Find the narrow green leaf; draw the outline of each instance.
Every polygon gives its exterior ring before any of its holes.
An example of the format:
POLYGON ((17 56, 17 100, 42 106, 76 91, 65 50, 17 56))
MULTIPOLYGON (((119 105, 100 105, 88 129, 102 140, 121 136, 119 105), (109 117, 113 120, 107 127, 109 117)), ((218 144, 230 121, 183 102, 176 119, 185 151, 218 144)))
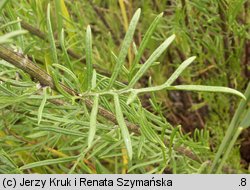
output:
POLYGON ((143 146, 145 143, 145 136, 141 135, 139 141, 138 149, 137 154, 137 158, 140 159, 141 157, 143 146))
POLYGON ((21 170, 30 169, 36 167, 44 166, 49 165, 58 164, 62 163, 75 161, 78 157, 79 156, 70 156, 72 157, 61 158, 55 159, 51 159, 35 162, 27 164, 19 168, 21 170))
POLYGON ((0 3, 0 13, 4 7, 8 2, 10 0, 1 0, 0 3))
POLYGON ((250 127, 250 108, 249 108, 246 113, 239 126, 245 128, 250 127))
POLYGON ((121 108, 118 95, 116 93, 114 96, 115 110, 116 114, 116 118, 120 127, 122 135, 127 151, 129 159, 132 160, 132 156, 133 152, 132 149, 132 145, 128 129, 125 123, 121 108))
POLYGON ((128 97, 126 104, 128 105, 132 103, 137 97, 137 93, 134 91, 132 91, 128 97))
POLYGON ((56 51, 56 47, 54 38, 53 33, 51 22, 50 13, 50 4, 49 2, 47 9, 47 23, 48 33, 48 37, 51 49, 53 61, 53 63, 58 63, 57 53, 56 51))
MULTIPOLYGON (((128 75, 129 73, 129 72, 127 68, 126 69, 125 65, 122 65, 122 66, 120 74, 123 73, 121 74, 128 75)), ((116 63, 118 60, 118 58, 113 51, 111 51, 111 55, 112 55, 116 63)))
POLYGON ((10 84, 14 86, 25 87, 35 87, 35 83, 31 81, 27 82, 17 81, 19 80, 5 79, 7 78, 0 77, 1 82, 2 81, 4 81, 7 83, 5 84, 10 84))
POLYGON ((197 58, 194 56, 192 57, 191 57, 186 60, 182 63, 181 64, 170 77, 164 84, 164 86, 170 86, 179 76, 193 61, 197 58))
POLYGON ((75 83, 79 90, 80 88, 80 83, 78 79, 74 73, 69 69, 59 64, 52 64, 52 66, 56 67, 62 70, 72 77, 73 80, 74 78, 75 83))
POLYGON ((65 41, 64 36, 64 29, 62 29, 60 37, 60 43, 63 53, 64 54, 67 65, 72 72, 73 70, 73 66, 71 62, 67 51, 65 46, 65 42, 63 41, 65 41))
POLYGON ((51 74, 56 88, 63 96, 68 98, 70 99, 73 97, 69 94, 62 88, 60 82, 59 84, 59 80, 56 72, 52 67, 50 67, 52 71, 51 74))
POLYGON ((135 84, 143 75, 147 70, 157 59, 166 49, 172 42, 175 38, 175 35, 172 35, 163 42, 152 54, 139 70, 132 79, 129 84, 128 87, 129 88, 133 87, 135 84))
POLYGON ((111 88, 113 85, 117 77, 120 72, 123 65, 125 61, 126 56, 131 43, 132 43, 133 37, 137 23, 139 19, 141 11, 141 9, 138 9, 134 15, 130 23, 128 30, 126 34, 123 42, 121 48, 113 73, 111 77, 110 82, 108 88, 111 88))
POLYGON ((1 84, 0 85, 0 91, 3 92, 8 95, 12 96, 16 96, 17 95, 5 86, 1 84))
POLYGON ((1 147, 0 152, 0 161, 1 165, 4 164, 12 167, 13 168, 18 168, 18 167, 15 162, 9 155, 7 152, 5 152, 1 147))
POLYGON ((90 125, 88 139, 88 148, 90 148, 94 139, 96 131, 97 116, 98 110, 98 105, 99 97, 97 94, 94 98, 94 101, 90 117, 90 125))
POLYGON ((132 64, 132 66, 131 70, 130 75, 133 75, 134 70, 139 62, 142 55, 149 41, 159 22, 163 15, 163 13, 162 13, 158 15, 154 20, 150 26, 145 34, 145 36, 144 36, 139 48, 137 51, 137 53, 134 60, 132 64))
POLYGON ((13 104, 21 102, 26 100, 28 97, 27 95, 24 95, 20 96, 0 96, 0 104, 13 104))
POLYGON ((7 26, 15 25, 15 24, 20 22, 21 20, 18 19, 18 20, 11 21, 1 25, 0 28, 0 30, 4 30, 2 29, 9 27, 7 26))
POLYGON ((91 29, 89 25, 87 26, 86 37, 86 55, 87 71, 87 82, 88 90, 92 89, 91 88, 91 84, 93 72, 92 55, 92 44, 91 29))
POLYGON ((93 74, 91 82, 91 89, 95 89, 96 87, 97 74, 95 68, 93 71, 93 74))
POLYGON ((213 86, 197 85, 178 85, 176 86, 172 86, 167 89, 170 90, 178 90, 191 91, 195 91, 212 92, 220 92, 232 94, 236 95, 244 99, 246 99, 244 95, 240 92, 236 90, 226 87, 213 86))
POLYGON ((140 128, 142 132, 148 140, 154 143, 157 143, 162 147, 166 148, 164 144, 160 138, 157 134, 152 128, 150 125, 151 125, 147 120, 145 116, 144 112, 141 108, 140 113, 141 118, 140 123, 141 124, 140 127, 142 128, 140 128))
POLYGON ((130 172, 138 168, 146 166, 153 165, 155 163, 161 163, 163 160, 163 158, 158 158, 160 159, 155 159, 145 162, 138 162, 140 163, 133 166, 130 168, 129 168, 128 172, 130 172))
POLYGON ((44 136, 48 135, 50 133, 47 131, 38 131, 40 132, 33 133, 29 135, 25 136, 28 138, 35 139, 37 139, 44 136))
POLYGON ((59 36, 61 36, 62 29, 63 25, 63 19, 62 14, 61 5, 60 1, 62 0, 56 0, 55 3, 56 17, 57 29, 59 33, 59 36))
MULTIPOLYGON (((24 44, 24 40, 23 35, 18 35, 17 40, 18 38, 18 43, 21 50, 24 50, 25 49, 24 44)), ((19 31, 22 30, 21 23, 19 22, 15 24, 18 31, 19 29, 19 31)), ((18 20, 20 20, 18 16, 17 19, 18 20)))
POLYGON ((44 88, 43 91, 43 98, 39 107, 38 112, 38 126, 40 124, 42 117, 44 107, 47 99, 47 95, 46 88, 44 88))
POLYGON ((79 131, 71 129, 69 129, 58 127, 48 126, 50 127, 44 126, 36 128, 35 129, 35 130, 48 132, 48 131, 60 134, 72 136, 83 137, 87 136, 84 134, 86 133, 83 133, 79 131))
POLYGON ((0 36, 0 44, 7 43, 9 43, 11 38, 21 35, 27 33, 27 31, 25 30, 18 30, 11 32, 4 35, 0 36))

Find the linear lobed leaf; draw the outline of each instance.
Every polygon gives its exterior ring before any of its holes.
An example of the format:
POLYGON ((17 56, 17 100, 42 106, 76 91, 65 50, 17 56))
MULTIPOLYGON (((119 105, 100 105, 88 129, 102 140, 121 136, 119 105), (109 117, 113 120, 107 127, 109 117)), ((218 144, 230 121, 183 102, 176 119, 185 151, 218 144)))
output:
MULTIPOLYGON (((19 47, 22 51, 28 47, 25 48, 24 44, 24 40, 23 35, 18 35, 17 38, 19 46, 19 47)), ((17 24, 13 24, 17 26, 15 27, 19 30, 22 30, 21 23, 19 22, 15 23, 17 24)), ((17 19, 18 20, 20 20, 18 16, 17 19)))
POLYGON ((141 108, 140 113, 141 117, 142 117, 140 121, 140 127, 142 128, 140 128, 142 132, 148 140, 154 143, 157 143, 162 147, 166 148, 164 144, 160 138, 155 131, 151 128, 150 124, 147 120, 145 116, 144 112, 141 108))
POLYGON ((172 86, 167 89, 172 90, 180 90, 191 91, 195 91, 212 92, 220 92, 232 94, 236 95, 244 99, 246 99, 244 95, 240 92, 236 90, 226 87, 213 86, 199 85, 178 85, 176 86, 172 86))
POLYGON ((63 96, 68 98, 71 99, 72 98, 70 94, 69 94, 62 88, 60 83, 59 82, 59 81, 56 71, 51 68, 53 67, 50 67, 52 71, 51 74, 52 77, 56 88, 63 96))
POLYGON ((65 46, 64 39, 64 29, 62 29, 60 37, 60 44, 64 55, 66 60, 67 66, 71 69, 69 70, 73 71, 73 66, 71 62, 67 51, 65 46))
POLYGON ((142 162, 141 164, 141 162, 135 165, 130 168, 129 168, 128 172, 130 172, 136 169, 137 168, 139 168, 145 166, 151 165, 155 163, 161 163, 163 160, 163 158, 158 158, 160 159, 154 159, 146 162, 142 162))
POLYGON ((130 23, 128 30, 126 34, 120 51, 118 57, 113 73, 111 77, 110 82, 108 88, 111 88, 113 85, 118 75, 121 70, 123 64, 124 64, 127 53, 131 43, 132 43, 133 37, 137 23, 139 19, 141 11, 141 9, 138 9, 134 15, 130 23))
POLYGON ((97 78, 97 74, 95 69, 93 69, 93 75, 91 81, 91 89, 95 89, 97 85, 96 84, 97 78))
POLYGON ((73 129, 69 129, 58 127, 51 126, 47 127, 48 126, 43 126, 41 127, 35 128, 35 130, 48 132, 48 131, 60 134, 72 136, 82 137, 86 136, 85 133, 83 133, 73 129))
POLYGON ((80 89, 80 83, 78 79, 74 73, 69 69, 59 64, 52 64, 52 66, 56 67, 62 70, 72 77, 73 80, 74 78, 74 82, 75 82, 77 87, 80 89))
POLYGON ((172 35, 163 42, 152 54, 139 70, 131 80, 128 86, 128 88, 130 88, 134 86, 136 82, 140 79, 147 70, 156 60, 166 49, 172 42, 175 38, 175 35, 172 35))
POLYGON ((150 26, 145 34, 145 36, 143 38, 142 43, 141 41, 138 51, 137 49, 137 53, 134 60, 132 64, 132 69, 131 67, 130 75, 132 75, 137 64, 138 64, 141 57, 143 53, 145 48, 149 41, 159 22, 163 15, 163 13, 162 13, 158 15, 154 20, 150 26))
POLYGON ((134 91, 131 91, 130 95, 128 97, 126 104, 128 105, 132 103, 134 100, 135 102, 135 98, 136 99, 138 94, 134 91))
POLYGON ((38 116, 37 114, 38 118, 38 126, 40 124, 42 117, 43 111, 47 98, 47 94, 46 89, 48 88, 44 88, 43 91, 43 98, 39 107, 38 112, 38 116))
POLYGON ((93 72, 92 55, 92 46, 91 29, 89 25, 87 26, 86 35, 86 55, 87 71, 87 85, 89 91, 91 88, 91 83, 93 72))
POLYGON ((31 169, 31 168, 43 166, 48 165, 57 164, 62 163, 75 161, 78 157, 79 156, 70 156, 72 157, 61 158, 55 159, 51 159, 35 162, 27 164, 19 168, 20 170, 31 169))
POLYGON ((13 104, 24 101, 29 97, 27 95, 15 96, 2 96, 1 94, 0 99, 0 104, 13 104))
POLYGON ((27 31, 25 30, 17 30, 12 32, 11 32, 4 35, 0 36, 0 44, 6 43, 10 42, 10 39, 16 36, 17 36, 27 33, 27 31))
POLYGON ((115 106, 116 118, 121 130, 122 135, 127 151, 129 159, 132 160, 132 153, 133 155, 132 146, 131 140, 128 129, 125 123, 121 108, 118 95, 116 94, 114 94, 114 100, 115 106))
POLYGON ((12 96, 16 96, 16 94, 10 90, 10 89, 5 86, 1 84, 0 85, 0 91, 3 92, 8 95, 12 96))
POLYGON ((164 84, 164 86, 170 86, 179 76, 196 58, 197 57, 193 56, 189 58, 183 62, 181 64, 170 77, 164 84))
POLYGON ((97 116, 98 110, 99 95, 95 95, 93 105, 91 112, 90 119, 90 125, 88 137, 88 148, 90 148, 94 139, 96 131, 97 116))

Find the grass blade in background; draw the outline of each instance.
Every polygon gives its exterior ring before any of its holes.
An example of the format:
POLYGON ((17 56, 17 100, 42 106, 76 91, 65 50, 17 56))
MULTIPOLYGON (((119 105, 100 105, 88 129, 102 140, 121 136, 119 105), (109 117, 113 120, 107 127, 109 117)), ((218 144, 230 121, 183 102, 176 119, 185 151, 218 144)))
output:
POLYGON ((212 165, 210 171, 210 173, 219 173, 224 163, 228 156, 229 155, 224 153, 227 152, 228 152, 232 149, 228 146, 232 144, 232 139, 234 139, 236 140, 235 134, 237 133, 238 135, 238 129, 240 126, 240 119, 245 110, 245 109, 250 101, 250 84, 249 82, 246 90, 244 94, 245 98, 246 99, 241 100, 239 105, 233 117, 222 141, 216 154, 212 165))
POLYGON ((87 71, 87 87, 89 91, 91 88, 91 83, 93 72, 92 55, 92 44, 91 29, 89 25, 87 26, 86 35, 86 55, 87 71))
POLYGON ((99 97, 97 94, 94 98, 94 101, 90 117, 90 125, 88 137, 88 148, 90 148, 94 139, 96 131, 97 116, 98 110, 98 105, 99 97))
POLYGON ((62 0, 55 0, 55 7, 57 26, 57 30, 59 34, 57 35, 61 36, 61 34, 63 26, 63 19, 62 14, 61 3, 60 1, 62 0))
POLYGON ((120 127, 122 136, 126 147, 129 159, 132 160, 132 155, 133 153, 131 140, 128 129, 125 123, 123 115, 120 104, 120 102, 119 98, 117 94, 114 95, 115 110, 116 114, 116 118, 120 127))
POLYGON ((133 40, 133 36, 136 28, 137 23, 139 19, 141 11, 141 9, 138 9, 134 15, 130 23, 129 27, 122 44, 120 52, 118 56, 118 58, 112 75, 110 81, 108 88, 110 89, 113 85, 117 77, 120 72, 125 61, 126 56, 128 52, 128 50, 133 40))
POLYGON ((53 63, 58 63, 58 60, 56 48, 54 37, 51 23, 50 10, 50 2, 47 7, 47 21, 48 37, 51 49, 53 63))
POLYGON ((248 108, 248 109, 245 114, 245 115, 242 120, 242 121, 239 126, 245 128, 249 127, 250 125, 250 108, 248 108))
POLYGON ((148 43, 152 36, 152 35, 156 28, 159 22, 163 15, 163 13, 162 13, 158 15, 154 20, 150 26, 145 34, 145 36, 143 38, 142 43, 141 41, 138 51, 137 49, 137 53, 132 64, 131 70, 129 74, 130 74, 130 77, 132 77, 135 69, 139 62, 148 43))
POLYGON ((0 14, 1 12, 4 7, 9 1, 10 0, 1 0, 0 3, 0 14))
POLYGON ((172 42, 175 39, 175 35, 172 35, 163 42, 152 54, 148 59, 142 66, 139 70, 131 80, 128 86, 128 88, 130 88, 134 86, 135 84, 143 75, 148 69, 167 48, 172 42))

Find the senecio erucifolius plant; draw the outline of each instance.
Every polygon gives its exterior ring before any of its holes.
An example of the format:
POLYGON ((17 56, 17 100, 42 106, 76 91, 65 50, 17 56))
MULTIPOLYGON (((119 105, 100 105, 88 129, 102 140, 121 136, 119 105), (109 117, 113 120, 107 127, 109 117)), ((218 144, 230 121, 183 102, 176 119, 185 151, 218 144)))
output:
MULTIPOLYGON (((101 96, 109 95, 113 96, 115 108, 115 113, 120 129, 123 140, 126 147, 129 159, 132 159, 133 152, 132 149, 132 144, 130 134, 123 116, 122 100, 121 95, 128 95, 126 102, 128 106, 136 100, 136 105, 138 105, 138 95, 148 92, 153 92, 161 90, 179 90, 194 91, 217 92, 231 93, 239 96, 244 99, 245 98, 243 94, 231 88, 215 86, 191 85, 172 85, 182 72, 195 60, 195 56, 189 58, 182 63, 180 65, 167 81, 161 85, 136 89, 134 87, 137 82, 157 60, 161 55, 169 46, 174 40, 176 36, 173 34, 162 43, 143 64, 139 64, 139 61, 153 33, 163 14, 159 14, 152 23, 146 33, 139 47, 135 53, 135 57, 130 70, 126 69, 129 80, 128 86, 119 86, 115 83, 119 75, 123 72, 125 65, 127 53, 133 41, 133 36, 142 10, 138 9, 133 16, 122 44, 119 54, 116 59, 116 63, 110 79, 105 83, 97 85, 97 75, 95 70, 93 70, 92 57, 91 29, 89 25, 87 28, 86 37, 86 61, 87 65, 86 76, 86 91, 78 94, 78 98, 93 97, 93 107, 90 116, 90 124, 88 140, 88 147, 90 148, 93 143, 94 137, 97 129, 96 124, 99 100, 101 96)), ((147 125, 141 125, 141 132, 150 140, 157 142, 164 147, 165 145, 154 131, 147 125)), ((53 65, 70 74, 77 84, 80 83, 75 75, 67 68, 57 65, 53 65)), ((57 86, 59 91, 65 96, 69 97, 71 96, 58 85, 57 86)), ((55 84, 59 83, 55 73, 53 76, 55 84)), ((53 45, 53 40, 51 40, 53 45)))
MULTIPOLYGON (((233 94, 245 99, 244 95, 238 91, 227 87, 198 85, 174 85, 175 81, 188 66, 195 61, 195 56, 190 57, 181 63, 168 79, 163 84, 153 86, 149 79, 149 87, 137 88, 137 83, 158 60, 175 39, 177 35, 173 34, 162 42, 145 61, 141 64, 142 57, 158 24, 163 16, 162 12, 153 21, 144 35, 139 46, 132 40, 141 14, 141 9, 137 10, 133 16, 121 45, 118 55, 111 51, 115 64, 110 76, 102 73, 94 62, 95 49, 93 49, 91 27, 87 25, 86 34, 83 40, 85 44, 85 60, 86 66, 78 65, 71 61, 70 52, 67 47, 67 36, 63 27, 59 25, 56 39, 51 16, 50 4, 48 3, 45 26, 47 32, 45 44, 49 44, 49 49, 46 45, 44 69, 34 63, 36 56, 27 56, 32 43, 27 43, 28 48, 24 48, 27 31, 21 30, 20 19, 3 27, 13 24, 18 24, 15 31, 0 36, 0 46, 1 68, 7 70, 0 73, 10 77, 13 72, 18 73, 18 78, 26 81, 24 82, 9 80, 7 85, 0 85, 0 108, 7 108, 16 104, 16 114, 24 114, 30 120, 25 123, 23 135, 28 139, 35 140, 27 143, 36 152, 42 152, 39 156, 35 155, 30 162, 26 163, 19 167, 9 161, 11 168, 17 168, 14 172, 21 172, 32 168, 61 163, 73 162, 70 166, 59 168, 68 173, 84 171, 88 173, 97 173, 98 169, 104 173, 109 171, 98 160, 103 159, 116 158, 116 163, 120 163, 118 159, 122 158, 123 162, 121 165, 127 165, 126 171, 142 173, 147 170, 143 168, 155 163, 155 168, 150 169, 150 173, 163 172, 169 163, 173 164, 173 168, 179 167, 174 158, 177 153, 187 157, 193 161, 189 168, 196 167, 204 168, 205 165, 194 165, 202 161, 196 153, 195 148, 201 152, 209 151, 209 147, 206 143, 192 144, 188 136, 183 135, 179 127, 173 127, 162 117, 149 111, 142 106, 139 96, 145 93, 152 93, 163 90, 211 92, 217 92, 233 94), (128 52, 132 52, 134 56, 129 65, 127 63, 128 52), (16 43, 7 48, 14 36, 18 39, 16 43), (95 159, 96 168, 91 164, 90 159, 95 159), (125 81, 119 81, 120 76, 126 76, 125 81), (50 157, 50 153, 59 157, 55 159, 50 157), (50 151, 49 155, 41 150, 50 151), (191 149, 184 147, 194 147, 193 153, 191 149), (57 145, 58 150, 52 149, 57 145), (61 139, 64 134, 67 138, 61 139), (44 140, 36 142, 40 138, 44 140)), ((0 160, 2 156, 7 160, 11 160, 5 151, 0 152, 0 160)), ((62 13, 58 13, 57 22, 62 24, 62 13)), ((208 139, 207 133, 198 133, 204 139, 208 139)), ((35 44, 40 47, 40 42, 35 44)))

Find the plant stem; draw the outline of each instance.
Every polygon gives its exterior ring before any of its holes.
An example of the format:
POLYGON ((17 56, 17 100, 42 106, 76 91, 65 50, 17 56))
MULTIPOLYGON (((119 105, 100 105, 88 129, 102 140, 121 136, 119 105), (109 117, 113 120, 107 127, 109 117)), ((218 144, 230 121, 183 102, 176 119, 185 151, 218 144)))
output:
MULTIPOLYGON (((43 70, 34 64, 33 62, 23 55, 19 53, 16 53, 2 46, 0 46, 0 58, 1 58, 10 63, 29 74, 32 78, 36 79, 43 86, 48 86, 52 89, 57 91, 56 87, 53 81, 52 77, 43 70)), ((105 118, 114 123, 117 124, 117 121, 115 115, 101 106, 99 106, 98 113, 105 118)), ((125 121, 127 126, 130 130, 131 131, 137 134, 139 133, 139 127, 136 125, 127 121, 125 121)), ((68 93, 73 96, 78 96, 81 95, 72 89, 62 84, 60 84, 63 89, 64 90, 68 93)), ((93 103, 91 100, 87 99, 84 100, 82 99, 85 103, 88 108, 92 110, 93 103)))
MULTIPOLYGON (((29 74, 32 78, 36 79, 42 86, 48 86, 52 89, 57 91, 56 87, 53 81, 52 77, 39 67, 35 65, 32 61, 23 55, 6 48, 4 46, 0 45, 0 58, 1 58, 13 65, 29 74)), ((116 124, 117 124, 117 121, 115 115, 101 106, 99 106, 98 111, 99 114, 108 120, 116 124)), ((179 147, 174 147, 175 150, 179 153, 188 157, 193 160, 199 161, 198 157, 190 150, 185 147, 181 146, 179 147)), ((134 133, 138 135, 140 134, 140 131, 139 126, 132 123, 126 120, 125 121, 125 122, 129 130, 134 133)), ((60 84, 63 89, 68 93, 73 96, 78 96, 81 95, 72 89, 62 84, 60 84)), ((82 99, 85 103, 87 107, 91 110, 93 105, 92 101, 88 99, 82 99)))

